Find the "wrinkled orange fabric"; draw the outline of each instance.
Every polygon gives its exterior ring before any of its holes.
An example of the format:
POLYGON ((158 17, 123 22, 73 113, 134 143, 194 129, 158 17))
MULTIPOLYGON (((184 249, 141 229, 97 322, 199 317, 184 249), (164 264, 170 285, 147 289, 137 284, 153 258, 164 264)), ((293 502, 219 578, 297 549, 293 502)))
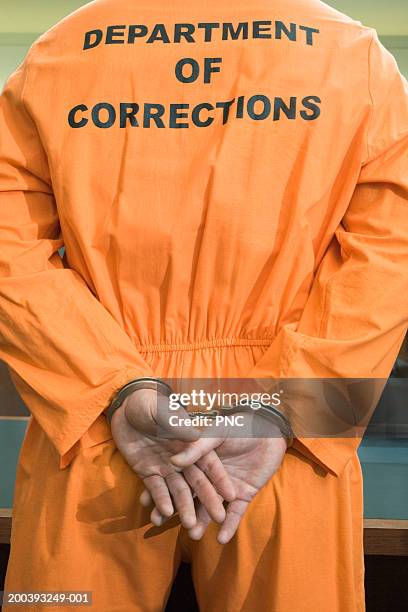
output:
POLYGON ((124 0, 96 0, 59 22, 33 44, 24 62, 8 80, 0 100, 0 356, 9 366, 16 385, 33 416, 22 448, 15 494, 12 548, 6 584, 8 590, 93 590, 97 611, 160 610, 182 553, 191 560, 201 610, 252 611, 256 606, 275 611, 363 610, 361 473, 356 453, 357 439, 300 439, 287 454, 280 470, 254 501, 234 541, 221 548, 210 531, 200 543, 190 543, 178 524, 154 531, 137 502, 141 484, 116 451, 103 413, 115 391, 133 377, 351 377, 387 379, 407 330, 408 248, 408 87, 391 54, 381 45, 375 31, 316 0, 210 2, 135 3, 124 0), (66 248, 63 261, 57 249, 66 248))

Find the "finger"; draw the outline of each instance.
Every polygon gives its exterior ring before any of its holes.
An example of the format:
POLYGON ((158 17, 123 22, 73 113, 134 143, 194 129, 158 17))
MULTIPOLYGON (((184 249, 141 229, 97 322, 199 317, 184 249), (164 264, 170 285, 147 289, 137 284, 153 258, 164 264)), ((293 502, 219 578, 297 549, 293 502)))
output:
POLYGON ((207 529, 207 528, 211 521, 211 519, 205 507, 200 502, 196 510, 197 522, 195 526, 188 530, 189 537, 194 540, 200 540, 203 536, 207 529))
POLYGON ((221 460, 215 451, 210 451, 209 453, 197 461, 196 465, 203 471, 218 493, 227 502, 233 501, 236 497, 236 493, 234 485, 221 460))
POLYGON ((151 495, 147 489, 144 489, 139 498, 139 500, 142 506, 145 507, 149 507, 153 502, 151 495))
MULTIPOLYGON (((146 488, 142 493, 140 497, 141 504, 145 507, 149 507, 153 502, 152 498, 148 490, 146 488)), ((152 514, 154 511, 155 522, 161 520, 160 525, 171 517, 168 516, 164 516, 160 514, 156 506, 152 509, 152 514)), ((193 499, 197 497, 197 493, 193 492, 192 491, 193 499)))
POLYGON ((176 413, 183 417, 189 417, 184 409, 180 407, 177 411, 170 410, 168 397, 151 389, 139 389, 125 399, 122 406, 116 412, 112 421, 111 426, 115 429, 118 414, 123 414, 128 422, 137 430, 143 433, 150 435, 191 441, 199 439, 200 435, 200 431, 196 428, 185 424, 185 420, 177 421, 177 426, 172 425, 169 418, 176 413))
POLYGON ((225 510, 222 502, 222 498, 218 495, 214 487, 204 473, 195 464, 184 469, 183 471, 183 475, 190 486, 197 495, 198 498, 206 509, 211 518, 216 522, 221 523, 225 520, 225 510))
POLYGON ((144 485, 148 490, 155 505, 162 516, 170 516, 174 513, 174 509, 167 484, 163 477, 155 475, 144 478, 144 485))
MULTIPOLYGON (((166 477, 166 482, 174 503, 175 508, 179 515, 181 524, 188 530, 196 524, 196 515, 193 497, 192 493, 188 484, 184 477, 181 473, 174 472, 166 477)), ((160 508, 158 507, 159 512, 161 512, 160 508)))
POLYGON ((242 519, 250 503, 242 500, 235 500, 229 504, 226 511, 226 517, 217 535, 217 539, 220 544, 225 544, 229 542, 235 534, 242 519))
POLYGON ((177 467, 186 467, 195 463, 207 454, 222 444, 224 438, 206 437, 198 440, 187 445, 182 451, 177 453, 170 457, 170 461, 177 467))
POLYGON ((185 409, 181 406, 175 410, 170 410, 168 400, 169 399, 159 395, 155 415, 155 420, 158 426, 156 434, 159 437, 163 437, 167 439, 171 439, 180 440, 188 442, 192 442, 200 438, 201 432, 196 428, 187 424, 189 416, 185 409))
POLYGON ((161 515, 157 509, 158 508, 154 507, 150 515, 151 520, 154 525, 159 527, 160 526, 164 524, 171 517, 161 515))

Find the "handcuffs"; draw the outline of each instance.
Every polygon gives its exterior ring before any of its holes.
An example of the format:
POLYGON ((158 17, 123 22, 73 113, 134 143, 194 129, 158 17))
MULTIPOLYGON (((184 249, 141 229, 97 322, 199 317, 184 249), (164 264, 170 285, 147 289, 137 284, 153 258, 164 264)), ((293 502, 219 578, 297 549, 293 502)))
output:
MULTIPOLYGON (((278 426, 283 436, 286 440, 288 448, 293 445, 294 434, 288 418, 273 406, 257 401, 245 400, 232 405, 219 407, 210 411, 188 411, 189 417, 202 416, 213 418, 220 416, 230 416, 237 413, 246 412, 263 416, 278 426)), ((143 377, 129 382, 116 392, 105 413, 110 424, 114 413, 121 405, 125 399, 136 390, 147 389, 152 389, 168 397, 173 393, 172 387, 160 379, 148 377, 143 377)))
POLYGON ((125 399, 127 397, 135 391, 142 389, 152 389, 168 397, 170 396, 173 391, 169 385, 159 379, 148 377, 144 377, 130 381, 115 393, 105 413, 106 416, 109 423, 111 422, 114 412, 119 408, 125 399))

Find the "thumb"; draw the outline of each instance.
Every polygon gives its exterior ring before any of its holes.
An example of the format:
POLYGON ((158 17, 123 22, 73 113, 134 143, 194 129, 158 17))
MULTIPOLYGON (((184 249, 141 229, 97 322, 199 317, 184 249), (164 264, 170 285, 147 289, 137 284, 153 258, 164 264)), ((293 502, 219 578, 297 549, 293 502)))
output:
POLYGON ((157 406, 154 415, 154 419, 157 426, 156 435, 159 437, 187 442, 192 442, 196 441, 200 438, 201 434, 200 430, 190 424, 191 419, 187 411, 180 405, 176 412, 170 409, 168 399, 164 397, 157 402, 157 406))
MULTIPOLYGON (((199 430, 186 424, 188 421, 184 418, 175 426, 171 417, 175 415, 171 409, 170 411, 168 398, 162 394, 150 389, 141 389, 136 391, 124 400, 122 404, 127 421, 138 431, 147 435, 190 442, 199 439, 200 435, 199 430)), ((180 407, 177 412, 181 416, 188 417, 186 411, 180 407)))
POLYGON ((192 442, 185 446, 183 450, 170 457, 170 461, 177 467, 187 467, 195 463, 211 451, 215 449, 223 443, 224 439, 219 437, 206 437, 192 442))

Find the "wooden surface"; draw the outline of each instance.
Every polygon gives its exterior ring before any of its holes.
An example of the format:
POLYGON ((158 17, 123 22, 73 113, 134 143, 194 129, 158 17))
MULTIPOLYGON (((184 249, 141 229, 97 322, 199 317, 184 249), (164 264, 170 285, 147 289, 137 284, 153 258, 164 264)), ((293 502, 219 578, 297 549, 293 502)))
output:
POLYGON ((11 521, 11 509, 6 509, 0 508, 0 544, 9 543, 10 539, 11 521))
MULTIPOLYGON (((364 546, 365 554, 372 555, 408 556, 408 520, 392 520, 366 519, 364 522, 364 546)), ((0 544, 9 543, 10 539, 11 521, 11 509, 0 509, 0 544)))
POLYGON ((394 520, 366 519, 364 522, 364 544, 365 554, 378 555, 408 556, 408 520, 394 520))

